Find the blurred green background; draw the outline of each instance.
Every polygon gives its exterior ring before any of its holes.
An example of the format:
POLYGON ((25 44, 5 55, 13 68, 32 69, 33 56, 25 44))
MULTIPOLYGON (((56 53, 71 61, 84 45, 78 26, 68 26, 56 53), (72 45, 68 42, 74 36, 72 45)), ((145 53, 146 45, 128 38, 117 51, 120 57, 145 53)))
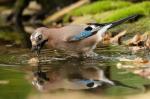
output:
POLYGON ((132 33, 149 31, 150 29, 150 1, 148 0, 0 0, 0 41, 4 43, 4 42, 16 45, 20 45, 24 47, 30 47, 29 34, 33 32, 35 28, 42 26, 53 27, 59 27, 68 24, 82 24, 90 22, 109 22, 113 21, 129 16, 129 15, 138 14, 141 16, 134 20, 133 19, 134 25, 132 27, 132 23, 127 25, 121 25, 120 27, 116 28, 115 27, 115 31, 119 29, 124 29, 131 30, 128 32, 132 33))

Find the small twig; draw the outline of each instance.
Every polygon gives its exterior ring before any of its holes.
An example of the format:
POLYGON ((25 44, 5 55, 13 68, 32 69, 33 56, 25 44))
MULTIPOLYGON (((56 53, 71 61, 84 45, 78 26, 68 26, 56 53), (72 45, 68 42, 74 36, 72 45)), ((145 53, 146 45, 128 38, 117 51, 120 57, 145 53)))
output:
POLYGON ((64 8, 61 10, 46 18, 46 20, 44 20, 44 24, 47 24, 55 21, 59 19, 63 16, 68 13, 74 9, 83 5, 84 4, 88 3, 90 0, 81 0, 69 6, 64 8))

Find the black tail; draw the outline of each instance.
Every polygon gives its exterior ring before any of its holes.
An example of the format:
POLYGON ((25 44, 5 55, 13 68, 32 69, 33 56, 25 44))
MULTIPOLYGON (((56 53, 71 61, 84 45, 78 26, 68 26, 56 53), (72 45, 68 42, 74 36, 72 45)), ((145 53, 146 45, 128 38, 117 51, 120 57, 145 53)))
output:
POLYGON ((115 84, 117 86, 121 86, 134 89, 138 89, 140 88, 136 87, 124 84, 119 81, 113 80, 112 80, 115 84))
POLYGON ((130 16, 129 16, 120 20, 114 22, 104 23, 101 24, 97 23, 89 23, 87 24, 91 25, 104 26, 109 24, 113 24, 112 25, 110 28, 117 26, 126 21, 134 18, 138 16, 139 15, 132 15, 130 16))

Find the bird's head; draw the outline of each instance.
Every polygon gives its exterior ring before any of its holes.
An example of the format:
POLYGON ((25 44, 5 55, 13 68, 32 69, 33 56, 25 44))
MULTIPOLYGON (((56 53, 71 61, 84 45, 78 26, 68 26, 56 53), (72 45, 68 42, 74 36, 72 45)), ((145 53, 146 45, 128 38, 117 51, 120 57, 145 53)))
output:
POLYGON ((32 45, 32 51, 36 51, 37 53, 38 54, 39 54, 41 49, 48 40, 48 36, 47 38, 45 30, 46 29, 48 28, 42 28, 44 27, 40 28, 39 28, 34 31, 31 35, 30 38, 32 45))

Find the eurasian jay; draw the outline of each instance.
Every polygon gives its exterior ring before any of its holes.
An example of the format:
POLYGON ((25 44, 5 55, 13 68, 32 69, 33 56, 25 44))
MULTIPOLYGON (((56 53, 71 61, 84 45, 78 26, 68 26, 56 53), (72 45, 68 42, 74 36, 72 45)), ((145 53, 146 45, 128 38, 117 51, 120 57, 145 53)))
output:
POLYGON ((34 32, 30 37, 30 38, 32 45, 32 50, 37 52, 39 54, 41 49, 45 43, 46 45, 47 43, 48 48, 51 48, 57 50, 61 50, 70 51, 74 52, 79 55, 83 55, 89 57, 97 56, 97 54, 92 51, 96 48, 96 45, 102 40, 104 35, 105 35, 106 31, 111 28, 121 24, 122 23, 130 19, 132 19, 136 17, 138 15, 133 15, 128 17, 127 17, 118 21, 107 23, 101 23, 103 24, 95 23, 91 23, 84 25, 69 25, 59 28, 49 28, 43 27, 37 28, 34 32))
POLYGON ((72 89, 76 90, 83 89, 87 89, 96 88, 103 85, 104 84, 113 85, 111 86, 115 85, 115 83, 107 78, 106 78, 103 70, 95 66, 96 67, 90 66, 92 67, 85 67, 78 69, 77 67, 72 70, 71 71, 68 67, 69 71, 66 70, 66 68, 56 69, 51 68, 50 70, 46 71, 43 72, 42 70, 35 72, 33 76, 32 84, 40 91, 46 91, 60 89, 72 89))
MULTIPOLYGON (((83 89, 87 89, 96 88, 104 85, 115 86, 121 86, 134 89, 138 89, 135 87, 134 87, 124 84, 119 81, 114 80, 110 80, 110 79, 106 77, 104 70, 101 69, 95 66, 85 66, 78 68, 78 66, 73 66, 65 64, 65 66, 58 66, 61 67, 56 69, 55 66, 50 66, 51 67, 46 69, 49 69, 47 70, 42 66, 36 71, 34 73, 33 77, 31 77, 32 79, 32 84, 40 91, 46 91, 46 92, 51 90, 64 89, 72 89, 76 90, 83 89)), ((49 67, 49 64, 48 66, 49 67)))

